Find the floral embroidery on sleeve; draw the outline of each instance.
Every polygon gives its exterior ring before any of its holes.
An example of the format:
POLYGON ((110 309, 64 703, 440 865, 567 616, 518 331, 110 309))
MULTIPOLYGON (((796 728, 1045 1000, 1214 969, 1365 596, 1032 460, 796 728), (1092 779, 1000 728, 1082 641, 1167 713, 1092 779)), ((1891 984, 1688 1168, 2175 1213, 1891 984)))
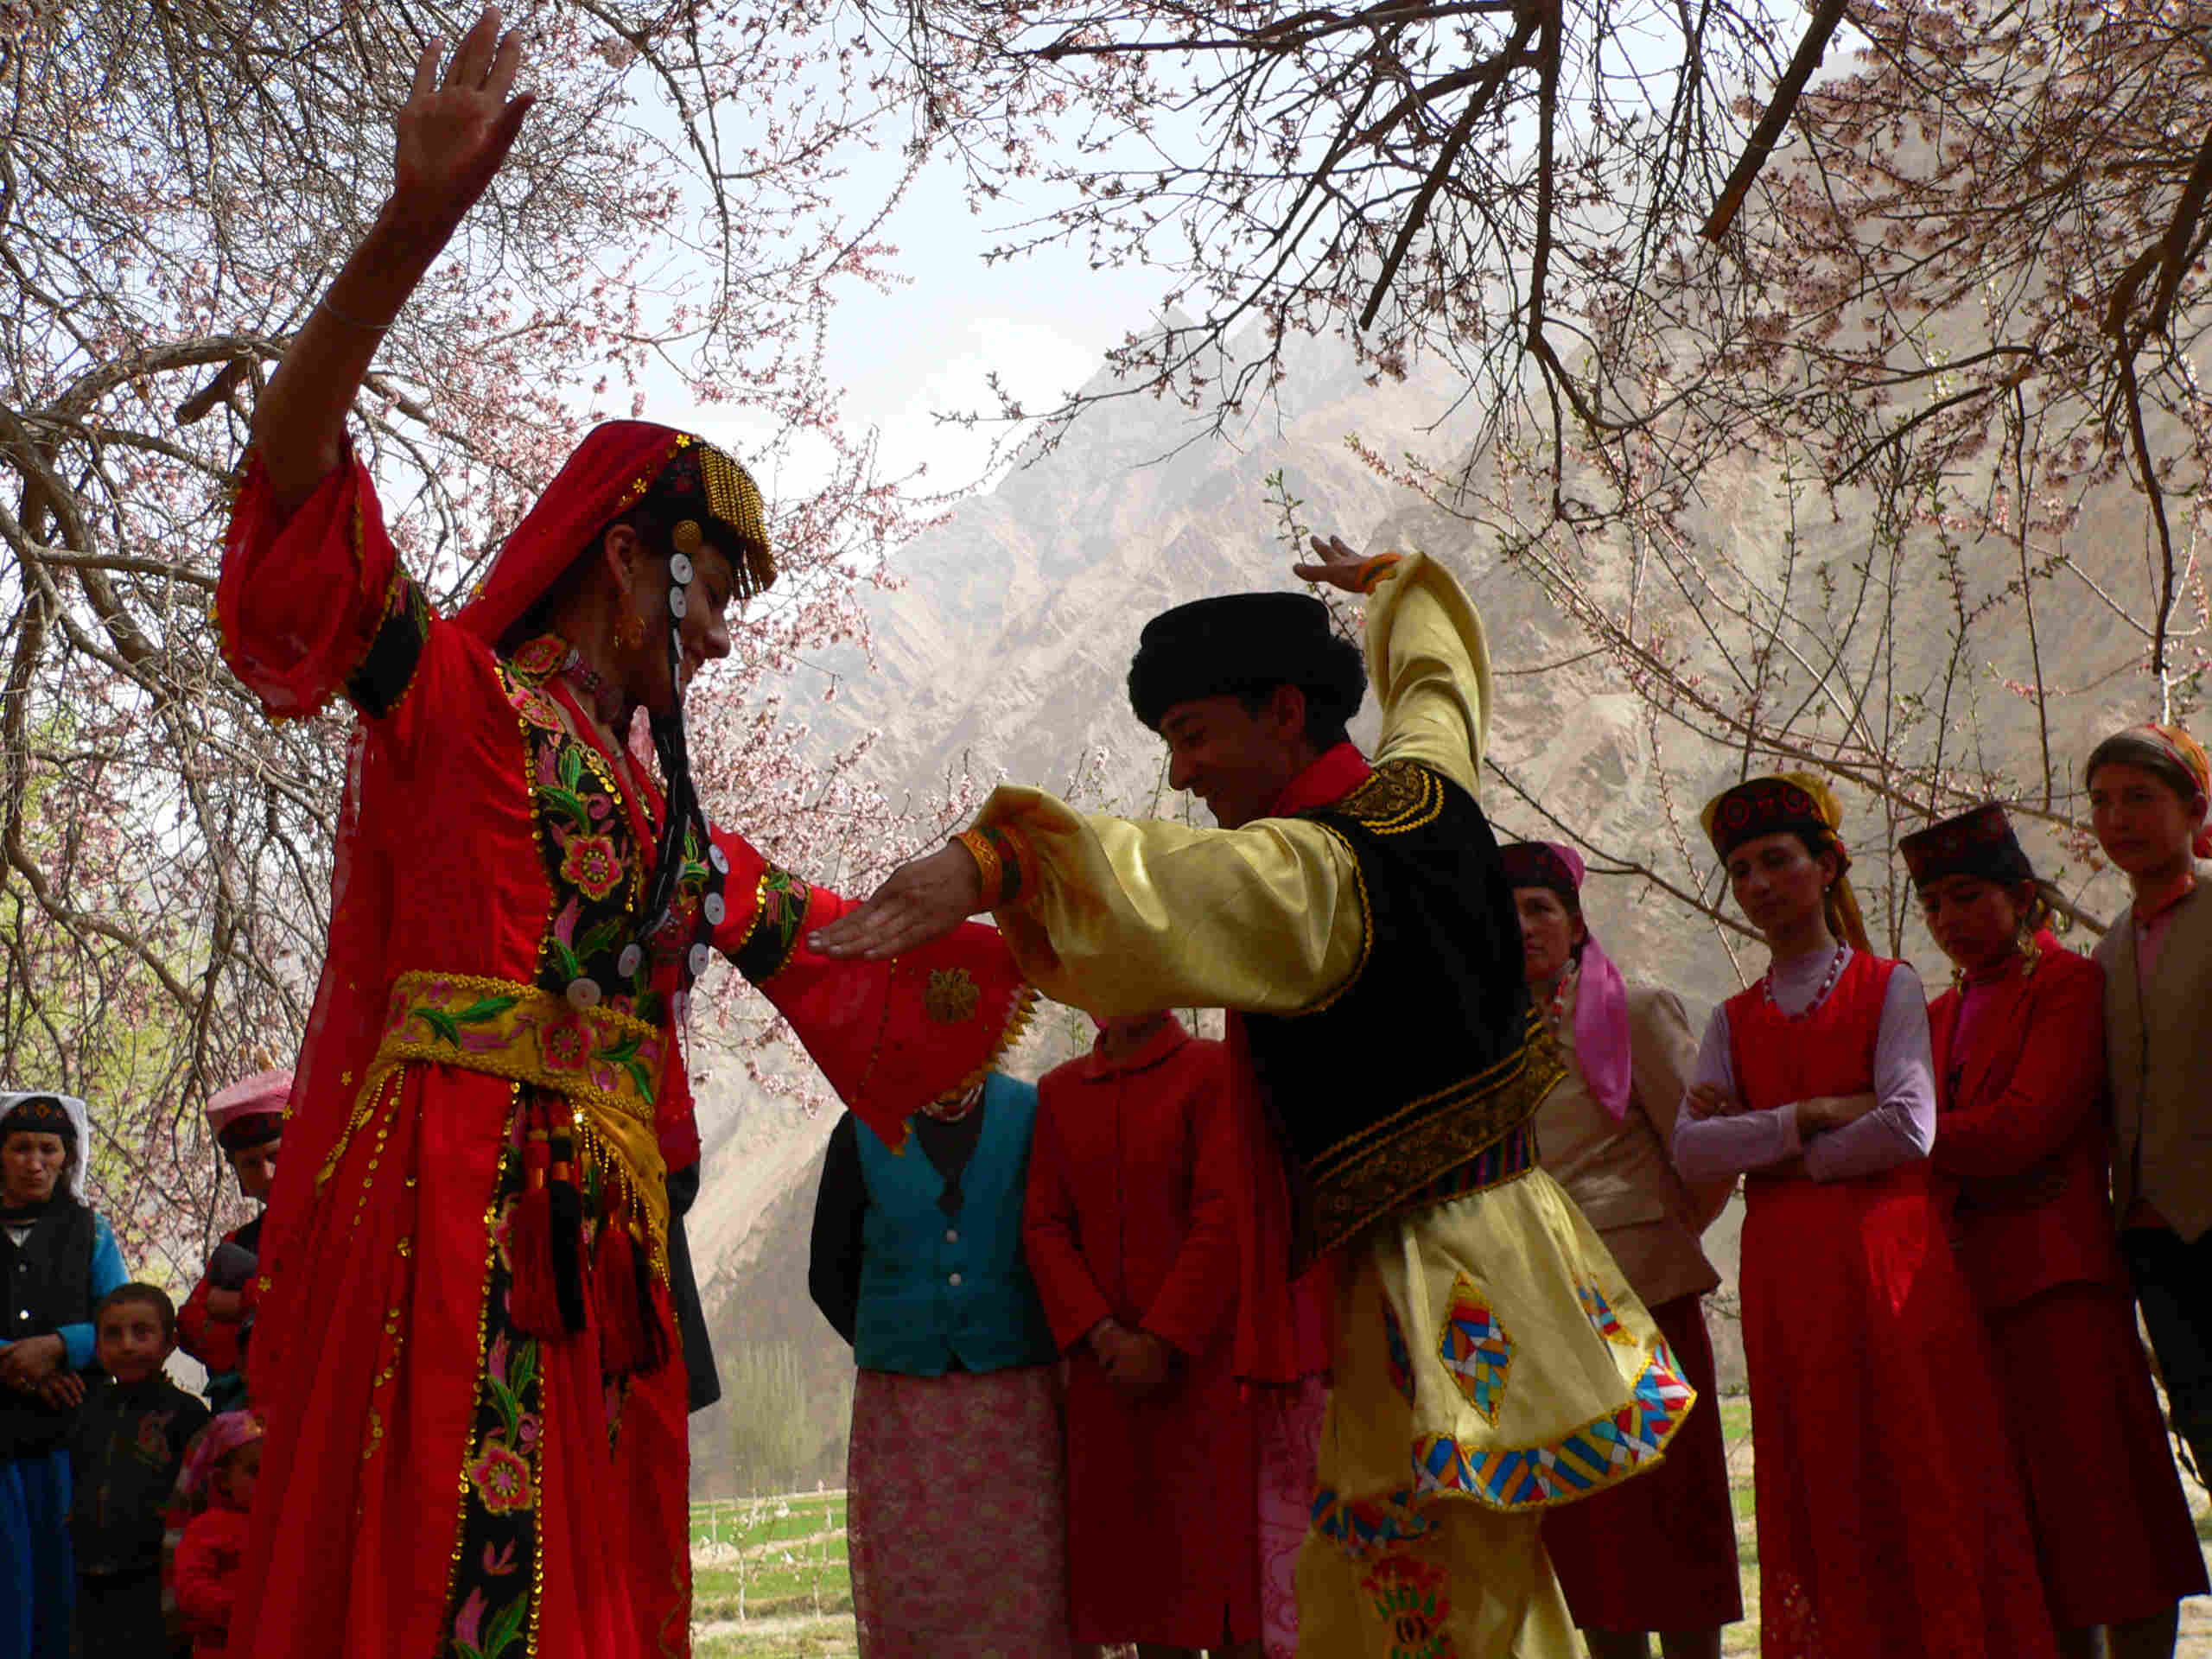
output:
POLYGON ((747 981, 758 984, 774 977, 787 965, 797 947, 812 890, 804 880, 771 864, 760 878, 754 924, 732 959, 747 981))

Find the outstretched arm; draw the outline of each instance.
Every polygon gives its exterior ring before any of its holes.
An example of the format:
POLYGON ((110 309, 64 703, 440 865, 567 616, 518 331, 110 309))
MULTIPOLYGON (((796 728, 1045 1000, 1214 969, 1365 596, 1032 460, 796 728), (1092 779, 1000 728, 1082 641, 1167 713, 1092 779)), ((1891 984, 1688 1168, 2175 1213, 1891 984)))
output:
POLYGON ((437 67, 443 42, 433 38, 418 62, 410 98, 398 116, 394 188, 367 235, 293 339, 255 412, 253 442, 278 510, 288 514, 307 502, 344 454, 345 421, 384 333, 505 159, 533 99, 529 92, 509 98, 521 57, 518 34, 500 34, 501 13, 488 7, 461 41, 441 80, 437 67))
MULTIPOLYGON (((902 867, 861 906, 812 938, 824 955, 887 959, 925 943, 988 906, 996 910, 1026 974, 1048 995, 1099 1014, 1136 1014, 1163 1006, 1204 1006, 1283 1013, 1310 1006, 1338 984, 1357 960, 1364 926, 1351 852, 1317 825, 1267 818, 1230 831, 1081 816, 1037 791, 1002 788, 992 796, 969 836, 902 867), (991 835, 1011 836, 995 853, 991 835)), ((1314 538, 1313 559, 1294 566, 1294 575, 1361 594, 1389 582, 1370 607, 1368 660, 1385 720, 1378 758, 1421 761, 1474 791, 1487 673, 1478 620, 1448 576, 1417 555, 1358 558, 1341 540, 1314 538)))

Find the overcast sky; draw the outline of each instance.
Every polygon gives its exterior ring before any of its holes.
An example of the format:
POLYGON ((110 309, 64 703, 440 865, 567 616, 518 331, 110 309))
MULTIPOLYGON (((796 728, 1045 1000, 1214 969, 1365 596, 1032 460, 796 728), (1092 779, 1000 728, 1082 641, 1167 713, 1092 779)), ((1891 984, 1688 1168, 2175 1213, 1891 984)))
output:
MULTIPOLYGON (((929 487, 950 490, 975 481, 1004 429, 993 425, 968 429, 939 424, 934 413, 995 407, 985 378, 995 369, 1010 391, 1029 408, 1046 406, 1090 378, 1104 351, 1149 319, 1169 280, 1154 270, 1091 270, 1083 253, 1058 247, 986 267, 982 256, 1024 213, 1002 200, 971 213, 956 166, 940 159, 926 168, 886 226, 881 238, 899 249, 891 264, 907 281, 881 294, 856 283, 845 286, 832 322, 826 367, 844 394, 848 422, 855 429, 877 429, 887 472, 927 464, 929 487)), ((758 435, 721 408, 696 409, 672 377, 647 383, 647 417, 690 427, 745 452, 757 452, 758 435)), ((857 213, 880 199, 895 176, 887 162, 880 172, 857 167, 846 188, 857 213)), ((772 495, 805 480, 772 476, 760 480, 772 495)))

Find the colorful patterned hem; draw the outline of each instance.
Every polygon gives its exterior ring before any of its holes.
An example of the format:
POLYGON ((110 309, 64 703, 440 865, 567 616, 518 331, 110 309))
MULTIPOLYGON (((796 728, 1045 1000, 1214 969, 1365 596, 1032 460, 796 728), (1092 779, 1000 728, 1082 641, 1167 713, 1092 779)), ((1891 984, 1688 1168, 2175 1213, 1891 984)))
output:
POLYGON ((1697 1398, 1662 1339, 1649 1355, 1629 1405, 1599 1416, 1550 1445, 1516 1449, 1487 1449, 1470 1456, 1453 1438, 1427 1436, 1414 1450, 1414 1491, 1420 1495, 1465 1496, 1490 1507, 1514 1510, 1551 1506, 1592 1496, 1626 1476, 1657 1463, 1697 1398))

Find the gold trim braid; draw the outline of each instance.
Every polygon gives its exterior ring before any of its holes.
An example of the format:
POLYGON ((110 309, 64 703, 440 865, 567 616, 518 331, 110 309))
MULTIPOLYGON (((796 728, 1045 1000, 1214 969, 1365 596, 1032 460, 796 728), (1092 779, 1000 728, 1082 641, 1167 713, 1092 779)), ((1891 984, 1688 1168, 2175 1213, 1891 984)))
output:
POLYGON ((1414 1101, 1331 1147, 1310 1169, 1310 1214, 1315 1252, 1326 1252, 1369 1224, 1386 1217, 1529 1120, 1567 1069, 1554 1039, 1538 1012, 1530 1010, 1524 1043, 1510 1055, 1483 1072, 1414 1101))
POLYGON ((386 1078, 412 1062, 454 1066, 537 1087, 564 1096, 575 1109, 577 1138, 595 1154, 604 1177, 616 1184, 645 1221, 656 1269, 664 1273, 669 1210, 665 1168, 655 1127, 655 1109, 668 1053, 662 1030, 604 1007, 577 1008, 559 996, 528 984, 481 976, 409 971, 394 980, 381 1040, 356 1098, 353 1120, 317 1176, 318 1189, 332 1178, 356 1130, 365 1122, 386 1078))

